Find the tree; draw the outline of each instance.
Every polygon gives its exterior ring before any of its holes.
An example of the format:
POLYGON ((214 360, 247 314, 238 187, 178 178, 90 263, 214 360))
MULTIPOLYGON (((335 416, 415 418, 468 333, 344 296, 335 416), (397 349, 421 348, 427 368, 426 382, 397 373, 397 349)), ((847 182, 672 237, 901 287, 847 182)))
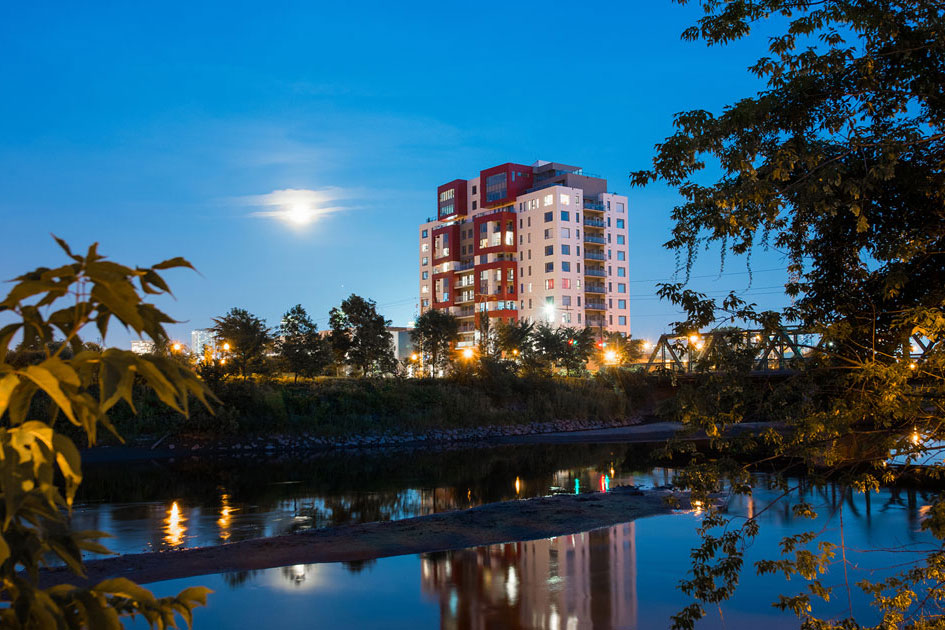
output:
POLYGON ((220 345, 230 344, 226 356, 227 360, 232 366, 243 377, 256 371, 262 371, 266 358, 266 352, 272 343, 273 339, 270 329, 263 320, 244 309, 233 307, 226 315, 213 319, 214 325, 211 329, 220 345))
POLYGON ((78 576, 83 576, 82 552, 109 553, 98 541, 100 532, 70 530, 69 519, 76 490, 82 480, 80 454, 72 440, 56 430, 55 423, 66 421, 81 429, 91 446, 96 443, 100 426, 117 435, 107 416, 111 408, 123 401, 134 409, 133 396, 136 377, 171 408, 186 415, 191 395, 207 406, 210 393, 193 372, 168 358, 139 356, 129 351, 86 347, 80 335, 87 326, 94 324, 103 340, 112 321, 157 342, 168 339, 163 324, 174 321, 152 304, 143 302, 138 292, 160 296, 171 292, 159 272, 192 265, 178 257, 147 267, 130 268, 104 259, 92 244, 85 256, 74 254, 62 239, 55 239, 72 262, 52 269, 42 267, 14 279, 15 284, 0 305, 0 311, 16 320, 0 329, 0 554, 0 626, 13 629, 56 628, 121 628, 120 618, 140 614, 152 628, 168 628, 178 612, 190 627, 193 607, 206 604, 207 589, 192 586, 174 597, 159 598, 125 578, 114 578, 86 588, 63 584, 44 589, 38 587, 38 569, 54 557, 78 576), (16 334, 22 335, 22 347, 42 349, 43 359, 22 367, 10 364, 9 345, 16 334), (65 336, 61 343, 53 343, 56 333, 65 336), (51 413, 36 413, 45 405, 51 413))
POLYGON ((560 339, 559 349, 560 355, 557 361, 566 369, 566 375, 570 376, 586 372, 588 362, 592 353, 595 349, 595 331, 590 328, 576 329, 568 327, 560 327, 556 332, 560 339))
POLYGON ((451 350, 459 338, 458 330, 459 326, 456 317, 446 312, 434 309, 430 309, 419 316, 416 321, 414 329, 410 333, 413 344, 421 349, 421 356, 425 357, 433 375, 439 370, 449 364, 451 350))
POLYGON ((518 357, 529 354, 532 350, 532 341, 535 325, 530 322, 519 320, 514 322, 499 324, 496 328, 496 349, 507 357, 518 357))
POLYGON ((340 362, 353 368, 362 375, 391 373, 396 369, 397 364, 393 351, 393 340, 387 329, 391 322, 376 312, 376 302, 351 294, 340 306, 330 310, 331 344, 340 362))
POLYGON ((320 373, 331 363, 331 351, 327 340, 318 333, 317 325, 313 322, 301 305, 296 305, 284 314, 280 326, 280 338, 278 342, 279 354, 287 370, 293 373, 297 382, 299 375, 310 377, 320 373))
MULTIPOLYGON (((941 422, 945 409, 945 357, 940 344, 945 328, 945 101, 941 87, 945 73, 945 8, 940 0, 705 0, 703 18, 683 36, 718 45, 749 36, 754 24, 771 17, 786 23, 784 34, 769 39, 769 54, 749 69, 768 83, 759 95, 741 100, 718 115, 699 110, 676 115, 676 133, 658 146, 652 168, 631 175, 637 186, 659 179, 678 189, 684 200, 673 212, 675 226, 667 246, 681 254, 687 273, 702 247, 717 244, 724 254, 744 255, 769 244, 787 256, 793 279, 785 287, 797 305, 780 312, 762 313, 733 293, 719 303, 676 282, 660 287, 660 295, 685 308, 689 317, 676 328, 681 333, 722 321, 750 321, 772 331, 783 321, 795 321, 820 334, 823 343, 811 353, 808 369, 784 382, 752 406, 738 388, 742 374, 716 374, 702 378, 684 410, 684 420, 717 436, 730 424, 760 411, 792 428, 768 441, 769 455, 803 462, 814 479, 829 473, 861 491, 891 482, 896 474, 883 464, 891 452, 920 457, 945 436, 941 422), (910 356, 910 339, 915 333, 928 348, 919 361, 910 356), (711 160, 721 174, 708 184, 703 169, 711 160)), ((730 595, 742 563, 737 538, 750 539, 758 529, 754 519, 719 536, 710 529, 727 525, 721 514, 710 514, 702 531, 705 541, 685 590, 698 600, 676 617, 674 627, 689 628, 705 613, 701 603, 716 604, 730 595), (716 590, 716 580, 729 583, 716 590)), ((944 546, 928 555, 926 563, 885 582, 864 585, 883 617, 883 627, 900 627, 906 617, 915 628, 939 627, 941 618, 929 613, 945 596, 936 577, 945 554, 944 546)), ((702 494, 726 478, 740 491, 751 490, 745 466, 721 459, 693 464, 681 478, 702 494)), ((811 628, 856 627, 855 619, 826 623, 811 612, 812 600, 830 593, 812 578, 809 591, 777 604, 796 613, 811 628)), ((926 526, 940 539, 945 537, 945 504, 933 503, 926 526)), ((798 574, 804 569, 788 560, 758 565, 757 570, 798 574)), ((815 551, 810 562, 823 563, 825 554, 815 551)), ((737 345, 719 349, 738 354, 737 345)))

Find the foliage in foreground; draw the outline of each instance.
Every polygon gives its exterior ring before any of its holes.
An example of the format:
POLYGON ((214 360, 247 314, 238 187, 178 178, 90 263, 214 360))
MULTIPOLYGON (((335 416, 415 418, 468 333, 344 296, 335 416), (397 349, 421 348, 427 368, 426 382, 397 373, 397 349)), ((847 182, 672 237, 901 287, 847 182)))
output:
POLYGON ((172 597, 159 598, 125 578, 112 578, 90 587, 59 585, 43 589, 38 586, 39 569, 55 557, 79 577, 84 576, 81 552, 110 553, 98 541, 102 532, 70 530, 67 517, 82 476, 80 454, 72 441, 56 429, 56 423, 70 422, 94 445, 100 427, 115 432, 107 413, 122 402, 134 409, 133 384, 137 377, 166 405, 186 415, 190 396, 207 405, 208 391, 192 372, 171 359, 138 356, 126 350, 90 348, 80 339, 83 328, 93 324, 104 340, 113 319, 136 333, 165 343, 164 324, 173 321, 151 304, 143 302, 138 292, 156 296, 170 292, 159 271, 191 265, 179 257, 144 268, 131 268, 105 260, 93 245, 85 256, 74 254, 62 240, 56 240, 72 261, 54 269, 40 268, 15 279, 16 284, 0 304, 0 311, 18 320, 0 329, 0 554, 0 626, 16 629, 121 629, 120 617, 141 615, 153 629, 174 628, 179 614, 190 627, 193 607, 206 604, 207 588, 191 587, 172 597), (12 365, 8 348, 16 334, 22 335, 22 348, 42 348, 42 355, 25 365, 12 365), (48 398, 45 417, 30 415, 34 398, 48 398), (64 335, 64 343, 54 344, 55 334, 64 335))
MULTIPOLYGON (((753 414, 784 422, 790 430, 763 436, 771 457, 790 458, 816 479, 830 476, 861 492, 892 481, 898 472, 884 464, 894 453, 911 462, 934 454, 945 435, 945 355, 939 345, 945 330, 945 69, 945 7, 940 0, 701 0, 705 16, 683 36, 717 46, 748 36, 756 24, 769 19, 787 28, 769 41, 769 54, 749 69, 768 84, 760 94, 739 101, 718 115, 699 110, 676 115, 676 133, 658 146, 652 169, 632 174, 638 186, 659 179, 678 189, 684 200, 673 212, 675 227, 667 246, 678 253, 687 273, 698 251, 716 244, 724 254, 744 255, 769 245, 786 255, 793 278, 785 288, 797 304, 781 313, 761 313, 734 294, 719 303, 680 284, 664 284, 660 294, 689 312, 677 329, 683 333, 728 320, 745 321, 773 330, 782 321, 797 322, 822 337, 804 372, 763 393, 747 390, 744 369, 710 374, 676 401, 674 416, 713 435, 753 414), (710 161, 722 174, 708 185, 702 168, 710 161), (917 335, 926 352, 918 360, 911 356, 912 335, 917 335)), ((674 628, 688 628, 730 596, 742 567, 741 552, 758 527, 752 518, 740 525, 711 513, 702 532, 705 543, 694 552, 693 574, 682 585, 697 601, 675 618, 674 628)), ((872 596, 880 628, 940 628, 945 625, 942 559, 945 547, 940 547, 888 580, 856 586, 872 596)), ((806 579, 806 590, 774 603, 797 614, 804 628, 855 628, 866 621, 854 618, 826 619, 816 614, 816 602, 837 596, 848 583, 834 590, 820 582, 821 569, 843 570, 842 549, 835 553, 812 535, 783 542, 784 557, 755 566, 760 573, 776 571, 806 579)), ((752 482, 735 458, 696 459, 679 480, 703 494, 727 482, 738 492, 750 492, 752 482)), ((939 540, 945 539, 945 504, 932 504, 925 525, 939 540)), ((809 515, 811 506, 798 504, 795 511, 809 515)), ((735 452, 743 445, 729 441, 727 446, 735 452)), ((782 479, 786 501, 791 487, 782 479)), ((926 472, 941 477, 941 466, 926 472)))

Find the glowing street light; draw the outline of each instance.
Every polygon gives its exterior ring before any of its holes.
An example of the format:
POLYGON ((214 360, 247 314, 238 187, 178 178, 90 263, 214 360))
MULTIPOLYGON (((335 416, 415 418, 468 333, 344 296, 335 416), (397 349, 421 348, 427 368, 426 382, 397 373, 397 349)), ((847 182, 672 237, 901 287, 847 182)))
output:
POLYGON ((228 342, 224 342, 223 347, 222 345, 223 350, 228 352, 229 351, 231 346, 230 345, 228 342))
POLYGON ((418 354, 414 353, 413 353, 410 358, 412 359, 410 360, 414 362, 418 361, 419 357, 418 354))
POLYGON ((700 341, 700 337, 697 333, 693 333, 688 338, 690 342, 694 344, 700 341))
POLYGON ((472 348, 467 347, 462 350, 462 356, 465 360, 469 360, 473 358, 473 353, 474 355, 472 348))
POLYGON ((609 364, 615 364, 617 361, 617 353, 613 350, 607 350, 604 354, 605 361, 609 364))
POLYGON ((180 342, 175 342, 172 346, 172 351, 176 353, 180 352, 182 350, 182 346, 180 342))

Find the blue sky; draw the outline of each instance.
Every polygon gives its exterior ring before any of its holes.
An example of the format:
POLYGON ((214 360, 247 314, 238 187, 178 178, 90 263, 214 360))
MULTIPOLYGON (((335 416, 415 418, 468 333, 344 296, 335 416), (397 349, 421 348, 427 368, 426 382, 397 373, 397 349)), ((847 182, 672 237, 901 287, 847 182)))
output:
MULTIPOLYGON (((628 172, 648 166, 655 144, 670 134, 673 113, 698 107, 715 111, 761 87, 745 68, 764 52, 765 35, 719 49, 681 41, 679 34, 699 16, 698 8, 660 0, 607 3, 555 3, 477 6, 446 3, 29 3, 4 3, 0 8, 0 204, 4 235, 0 274, 4 280, 35 266, 64 262, 48 233, 54 232, 78 248, 99 240, 100 250, 118 262, 143 265, 181 254, 193 262, 201 274, 178 271, 168 275, 177 300, 160 304, 183 323, 170 327, 174 336, 189 340, 189 331, 234 306, 245 307, 276 325, 282 312, 300 302, 324 328, 328 310, 353 291, 374 299, 396 326, 413 318, 417 301, 417 223, 434 214, 436 185, 506 161, 552 160, 577 165, 608 178, 610 190, 630 195, 631 318, 634 336, 654 338, 674 319, 672 307, 656 299, 653 281, 672 277, 675 257, 660 246, 668 239, 675 194, 662 186, 630 190, 628 172), (317 191, 321 203, 333 209, 302 230, 272 216, 286 190, 317 191)), ((698 263, 692 287, 715 292, 749 287, 744 262, 731 258, 720 276, 718 252, 708 252, 698 263)), ((785 263, 778 255, 759 251, 753 256, 754 280, 748 296, 764 306, 780 305, 785 263)), ((124 346, 129 338, 119 333, 108 341, 124 346)))

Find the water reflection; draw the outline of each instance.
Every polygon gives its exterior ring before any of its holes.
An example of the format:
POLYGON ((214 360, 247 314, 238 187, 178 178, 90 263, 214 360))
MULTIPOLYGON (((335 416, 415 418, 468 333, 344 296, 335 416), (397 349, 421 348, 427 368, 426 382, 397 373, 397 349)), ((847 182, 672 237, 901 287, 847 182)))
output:
POLYGON ((114 551, 125 553, 209 545, 341 525, 399 519, 479 506, 485 503, 573 492, 604 491, 616 485, 658 486, 668 478, 668 471, 648 468, 646 447, 621 445, 572 445, 566 446, 502 447, 433 453, 389 454, 329 454, 309 460, 260 461, 253 466, 239 460, 151 462, 121 466, 119 475, 114 466, 88 465, 73 519, 75 528, 104 530, 115 536, 107 542, 114 551))
POLYGON ((183 524, 187 520, 182 514, 178 502, 174 500, 168 511, 166 522, 164 541, 171 549, 183 545, 186 529, 183 524))
POLYGON ((438 602, 441 616, 441 628, 454 630, 486 628, 547 628, 551 630, 573 630, 619 628, 638 628, 638 610, 635 523, 630 523, 599 530, 542 540, 504 544, 421 557, 421 586, 424 594, 438 602))

